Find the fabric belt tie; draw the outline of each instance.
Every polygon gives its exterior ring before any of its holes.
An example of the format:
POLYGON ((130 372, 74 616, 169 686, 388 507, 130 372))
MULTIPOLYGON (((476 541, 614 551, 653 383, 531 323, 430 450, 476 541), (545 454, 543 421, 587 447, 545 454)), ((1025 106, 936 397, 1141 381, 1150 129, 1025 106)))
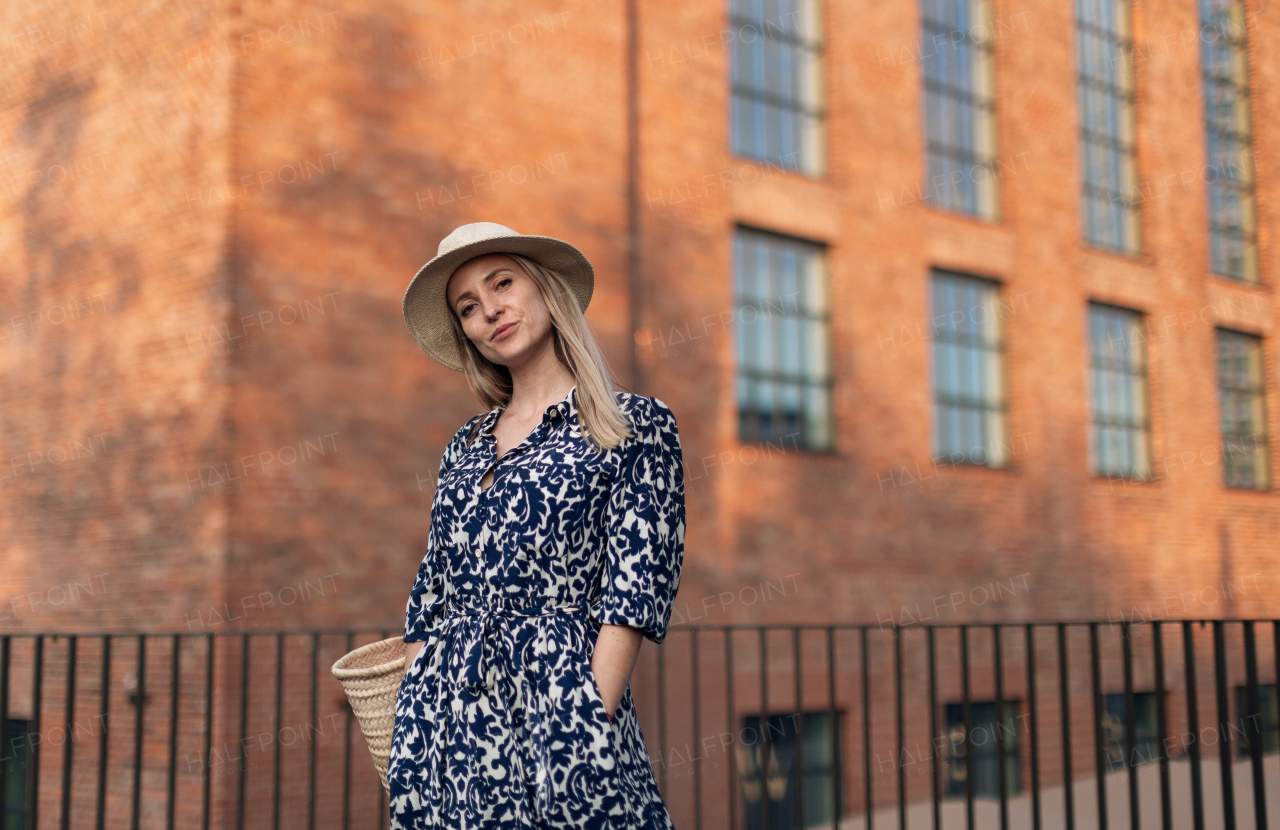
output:
POLYGON ((584 602, 567 604, 550 601, 509 600, 496 598, 480 602, 474 601, 466 602, 451 597, 446 603, 447 618, 470 617, 478 618, 475 629, 464 636, 463 655, 464 672, 456 682, 457 687, 478 691, 491 688, 493 684, 489 674, 490 650, 489 639, 500 634, 494 623, 495 618, 526 618, 566 615, 588 620, 588 604, 584 602))

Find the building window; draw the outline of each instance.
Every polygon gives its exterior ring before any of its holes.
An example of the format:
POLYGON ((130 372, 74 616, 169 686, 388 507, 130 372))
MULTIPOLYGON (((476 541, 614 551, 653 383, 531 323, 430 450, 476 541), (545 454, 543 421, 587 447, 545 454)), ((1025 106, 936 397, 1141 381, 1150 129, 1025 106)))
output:
POLYGON ((3 830, 22 830, 28 823, 30 808, 31 788, 28 775, 31 766, 30 749, 31 745, 28 734, 30 722, 26 720, 7 719, 6 730, 7 747, 3 747, 3 755, 0 760, 4 767, 5 804, 3 819, 3 830))
POLYGON ((732 150, 737 155, 758 159, 816 176, 823 174, 825 150, 820 3, 816 0, 731 0, 732 50, 732 150))
POLYGON ((1280 754, 1280 700, 1277 695, 1277 684, 1258 684, 1259 711, 1251 712, 1248 705, 1247 687, 1238 685, 1235 689, 1236 711, 1238 715, 1238 727, 1237 754, 1242 758, 1250 755, 1253 736, 1260 736, 1263 754, 1280 754))
POLYGON ((1200 0, 1201 42, 1208 168, 1205 172, 1209 199, 1210 260, 1213 273, 1253 282, 1258 281, 1258 254, 1252 135, 1250 114, 1244 3, 1239 0, 1200 0))
POLYGON ((1132 254, 1140 252, 1139 215, 1136 205, 1137 176, 1130 10, 1129 0, 1076 0, 1076 21, 1083 202, 1084 241, 1092 245, 1132 254))
POLYGON ((1269 447, 1265 397, 1265 377, 1261 339, 1256 336, 1218 328, 1217 335, 1218 376, 1221 426, 1223 437, 1225 486, 1259 489, 1269 489, 1269 447))
POLYGON ((1134 746, 1130 749, 1125 731, 1125 695, 1121 693, 1104 695, 1102 724, 1109 769, 1113 771, 1126 768, 1126 759, 1134 766, 1160 760, 1160 746, 1157 732, 1156 697, 1151 691, 1133 694, 1134 714, 1134 746))
POLYGON ((989 0, 922 0, 922 60, 928 179, 925 196, 936 206, 989 219, 998 217, 999 207, 994 107, 993 34, 989 0))
POLYGON ((832 444, 832 383, 829 356, 827 281, 824 247, 816 244, 740 227, 735 235, 736 383, 740 439, 745 442, 778 441, 783 448, 829 449, 832 444))
POLYGON ((767 809, 769 830, 799 830, 803 827, 828 824, 843 812, 834 776, 834 747, 839 745, 838 730, 830 712, 806 712, 781 715, 769 715, 767 721, 767 738, 761 735, 761 719, 757 714, 743 718, 743 741, 738 744, 736 757, 745 805, 744 813, 748 830, 764 830, 767 809), (798 807, 803 810, 803 822, 796 821, 798 807))
POLYGON ((1018 736, 1016 726, 1019 703, 1015 701, 1002 701, 1001 722, 997 728, 994 701, 970 702, 970 740, 965 741, 963 703, 949 703, 945 705, 948 757, 946 780, 946 795, 963 797, 966 793, 966 777, 969 771, 969 756, 971 747, 974 795, 996 798, 1000 796, 998 770, 997 738, 1003 742, 1005 787, 1007 795, 1015 795, 1021 792, 1021 773, 1018 736))
POLYGON ((1145 341, 1142 334, 1140 313, 1131 310, 1091 302, 1089 306, 1090 386, 1092 410, 1090 424, 1090 449, 1094 474, 1136 479, 1150 479, 1150 436, 1147 391, 1145 341))
POLYGON ((998 284, 990 280, 934 269, 932 276, 931 319, 932 323, 934 408, 933 427, 934 455, 951 461, 999 467, 1006 464, 1010 448, 1006 442, 1006 410, 1002 316, 998 284))

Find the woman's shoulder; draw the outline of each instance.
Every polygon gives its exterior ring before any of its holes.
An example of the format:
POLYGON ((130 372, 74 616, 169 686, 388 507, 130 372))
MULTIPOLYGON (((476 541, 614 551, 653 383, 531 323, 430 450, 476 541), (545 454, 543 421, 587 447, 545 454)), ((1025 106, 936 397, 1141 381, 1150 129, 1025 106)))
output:
POLYGON ((486 417, 489 413, 489 411, 483 411, 470 416, 458 430, 456 434, 465 434, 469 432, 471 427, 486 417))
POLYGON ((471 417, 458 429, 446 445, 441 461, 442 469, 447 469, 465 452, 469 445, 473 432, 477 431, 479 423, 489 412, 482 412, 471 417))
POLYGON ((633 417, 674 416, 671 410, 664 401, 656 397, 640 395, 619 390, 615 394, 620 406, 624 412, 633 417))
POLYGON ((620 408, 631 423, 637 436, 657 436, 664 432, 678 432, 675 415, 665 402, 658 398, 619 391, 616 395, 620 408))
POLYGON ((478 432, 479 424, 489 413, 486 411, 474 415, 467 420, 457 431, 449 443, 451 447, 455 445, 460 445, 464 447, 469 444, 473 434, 478 432))

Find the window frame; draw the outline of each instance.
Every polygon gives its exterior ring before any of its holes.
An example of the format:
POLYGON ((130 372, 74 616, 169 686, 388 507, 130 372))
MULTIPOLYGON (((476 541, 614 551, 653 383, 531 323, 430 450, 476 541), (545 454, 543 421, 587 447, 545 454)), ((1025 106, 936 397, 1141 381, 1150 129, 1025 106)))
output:
MULTIPOLYGON (((735 8, 751 0, 726 0, 725 16, 731 36, 727 65, 727 100, 728 149, 731 156, 764 165, 774 166, 785 172, 816 180, 827 179, 829 172, 829 98, 825 22, 825 4, 820 0, 788 0, 791 4, 812 3, 817 39, 806 37, 798 26, 794 37, 768 37, 810 54, 816 76, 813 89, 816 107, 797 99, 789 100, 738 82, 740 48, 741 32, 744 27, 756 27, 760 32, 759 38, 764 39, 770 27, 786 34, 787 29, 762 18, 758 20, 743 15, 735 8), (767 148, 767 127, 763 127, 766 150, 758 154, 746 146, 748 142, 740 139, 736 114, 740 99, 751 105, 759 104, 788 111, 794 116, 811 119, 812 135, 805 134, 801 143, 814 142, 812 164, 806 165, 799 160, 787 161, 787 155, 802 155, 802 150, 770 158, 767 148)), ((753 130, 752 139, 758 138, 761 134, 753 130)))
MULTIPOLYGON (((738 389, 739 384, 744 382, 782 383, 799 387, 801 402, 797 415, 800 430, 796 435, 804 437, 804 396, 809 388, 820 388, 826 410, 818 415, 826 429, 826 443, 810 443, 796 440, 791 449, 819 453, 834 453, 836 445, 835 404, 835 374, 833 364, 831 310, 830 247, 825 243, 750 225, 739 223, 733 226, 731 238, 732 256, 731 261, 732 299, 735 324, 733 343, 733 397, 738 426, 735 437, 741 445, 767 444, 777 439, 785 439, 790 433, 775 434, 771 431, 761 437, 752 437, 743 430, 745 414, 738 389), (801 366, 801 374, 792 377, 776 372, 781 360, 776 341, 772 344, 769 355, 770 372, 767 376, 745 371, 741 344, 747 335, 743 327, 740 310, 747 304, 742 301, 747 292, 741 290, 742 272, 740 253, 743 237, 753 237, 771 240, 781 244, 815 249, 822 294, 821 298, 822 316, 817 318, 822 330, 820 347, 823 351, 825 369, 819 382, 806 381, 804 370, 805 360, 803 332, 799 343, 801 366)), ((799 320, 815 319, 806 312, 800 312, 798 303, 797 313, 789 316, 799 320)), ((771 274, 768 279, 770 289, 774 288, 774 278, 771 274)), ((780 410, 775 409, 770 414, 773 418, 780 410)))
POLYGON ((1215 349, 1215 374, 1217 399, 1219 406, 1219 434, 1222 440, 1223 484, 1227 488, 1268 493, 1273 488, 1271 462, 1271 446, 1269 424, 1269 409, 1267 401, 1267 372, 1265 342, 1263 337, 1254 333, 1218 326, 1214 331, 1215 349), (1231 471, 1227 459, 1230 438, 1224 430, 1226 411, 1224 407, 1224 395, 1228 392, 1222 372, 1223 358, 1223 341, 1231 339, 1249 343, 1251 348, 1256 350, 1256 358, 1259 369, 1259 377, 1250 379, 1256 386, 1244 387, 1232 387, 1231 391, 1241 391, 1253 395, 1259 411, 1259 422, 1263 437, 1263 446, 1259 455, 1261 462, 1261 484, 1255 467, 1254 484, 1250 485, 1232 482, 1229 477, 1231 471))
POLYGON ((1100 725, 1104 743, 1103 750, 1109 773, 1126 768, 1137 751, 1139 759, 1134 767, 1156 762, 1161 759, 1161 748, 1159 732, 1159 700, 1155 691, 1133 691, 1134 718, 1135 724, 1134 732, 1135 746, 1129 748, 1126 724, 1125 692, 1104 693, 1100 710, 1103 720, 1100 725), (1113 750, 1117 748, 1120 756, 1118 760, 1113 750), (1149 723, 1144 719, 1149 716, 1149 723), (1150 749, 1150 754, 1143 754, 1150 749))
POLYGON ((965 0, 968 26, 946 29, 947 24, 931 17, 926 1, 921 3, 919 15, 921 67, 920 115, 923 132, 923 168, 925 176, 924 200, 932 208, 992 223, 1002 222, 1004 208, 1000 183, 996 59, 992 35, 981 43, 969 42, 969 32, 981 24, 988 33, 995 31, 992 22, 992 0, 965 0), (971 59, 964 67, 956 60, 956 73, 983 83, 983 89, 950 87, 940 75, 936 81, 931 77, 930 58, 938 63, 938 55, 925 53, 931 37, 934 48, 938 45, 940 33, 964 32, 963 40, 972 51, 971 59), (935 180, 950 175, 954 165, 959 165, 967 185, 959 194, 959 204, 936 193, 935 180), (942 134, 948 125, 967 124, 967 131, 956 143, 952 134, 934 141, 933 133, 942 134), (937 102, 946 103, 958 113, 948 118, 940 114, 945 108, 937 102), (980 182, 969 173, 977 168, 986 170, 987 176, 980 182), (944 172, 933 174, 935 157, 944 172), (940 112, 936 120, 929 115, 935 108, 940 112))
POLYGON ((794 829, 795 807, 786 808, 787 799, 800 799, 799 809, 804 813, 805 827, 813 827, 815 822, 830 823, 834 817, 827 812, 816 816, 807 814, 808 800, 805 795, 805 785, 815 779, 827 781, 832 798, 821 802, 824 811, 833 811, 838 818, 846 808, 838 778, 842 768, 840 753, 843 743, 841 733, 843 714, 842 710, 816 709, 787 714, 770 714, 763 719, 759 711, 742 714, 739 718, 743 735, 749 729, 759 730, 761 737, 752 744, 740 743, 736 751, 739 770, 737 792, 733 797, 742 799, 744 826, 750 830, 762 827, 763 806, 766 801, 767 787, 762 786, 759 800, 753 804, 747 798, 746 789, 748 782, 755 783, 760 779, 759 761, 753 761, 751 772, 745 772, 744 760, 751 756, 744 753, 750 747, 769 747, 772 752, 778 732, 789 740, 788 750, 798 763, 787 768, 787 792, 783 799, 767 799, 771 807, 775 804, 783 820, 777 821, 770 810, 769 827, 775 830, 794 829), (822 724, 827 728, 825 745, 830 757, 821 759, 805 759, 806 732, 815 724, 822 724), (794 724, 798 715, 799 727, 788 732, 784 723, 790 718, 794 724), (812 767, 820 760, 827 762, 821 768, 812 767), (782 729, 774 729, 779 721, 783 722, 782 729), (798 779, 799 789, 792 789, 798 779))
MULTIPOLYGON (((1262 744, 1261 755, 1266 756, 1280 753, 1280 684, 1259 682, 1257 686, 1259 699, 1259 734, 1262 744)), ((1245 720, 1253 714, 1248 707, 1248 686, 1244 684, 1234 685, 1235 726, 1239 731, 1239 736, 1235 741, 1235 760, 1250 758, 1251 748, 1249 734, 1245 720)))
POLYGON ((1093 313, 1095 309, 1109 313, 1121 312, 1132 315, 1140 333, 1144 329, 1147 315, 1141 310, 1089 298, 1086 303, 1085 318, 1086 369, 1085 378, 1088 409, 1087 431, 1088 437, 1088 467, 1093 476, 1132 482, 1147 482, 1155 480, 1154 461, 1154 443, 1152 422, 1150 357, 1145 336, 1136 337, 1141 353, 1143 410, 1141 414, 1142 444, 1141 448, 1146 460, 1146 468, 1142 475, 1131 475, 1132 471, 1121 474, 1101 470, 1100 463, 1098 434, 1097 401, 1095 395, 1095 355, 1093 349, 1093 313))
POLYGON ((1144 255, 1145 236, 1143 229, 1144 213, 1139 207, 1141 199, 1129 200, 1129 193, 1140 194, 1141 170, 1139 154, 1136 74, 1134 70, 1133 0, 1073 0, 1073 33, 1075 45, 1075 73, 1078 120, 1077 145, 1079 152, 1081 241, 1085 246, 1133 258, 1140 258, 1144 255), (1119 65, 1127 78, 1116 84, 1114 77, 1092 75, 1092 65, 1086 65, 1087 36, 1113 47, 1111 66, 1116 66, 1115 51, 1120 51, 1119 65), (1082 6, 1091 3, 1110 4, 1115 18, 1114 5, 1123 5, 1124 30, 1105 28, 1084 18, 1082 6), (1088 97, 1090 85, 1101 95, 1108 133, 1091 129, 1088 97), (1091 164, 1091 144, 1106 156, 1100 163, 1116 178, 1116 190, 1109 191, 1095 182, 1107 178, 1091 164), (1107 198, 1105 212, 1093 213, 1094 199, 1107 198), (1116 221, 1116 192, 1126 213, 1116 221), (1129 136, 1128 148, 1116 146, 1126 132, 1129 136), (1117 242, 1108 240, 1108 234, 1119 237, 1117 242), (1087 33, 1086 28, 1098 29, 1096 33, 1087 33))
MULTIPOLYGON (((1000 786, 1000 746, 994 738, 983 744, 955 740, 955 727, 959 727, 963 738, 963 701, 943 702, 940 724, 945 731, 945 776, 939 787, 942 799, 965 798, 966 779, 974 768, 969 761, 968 745, 992 748, 976 754, 975 763, 985 760, 996 762, 995 790, 979 789, 976 776, 973 783, 974 798, 998 798, 1000 786), (960 721, 953 721, 951 715, 958 708, 960 721), (958 750, 958 744, 964 744, 964 751, 958 750), (963 770, 963 775, 956 775, 956 769, 963 770)), ((1007 796, 1014 797, 1026 791, 1022 767, 1023 742, 1017 733, 1023 700, 1007 697, 1001 701, 1002 712, 998 712, 994 700, 969 700, 971 733, 987 724, 995 731, 1000 720, 999 715, 1008 712, 1004 720, 1013 722, 1012 733, 1014 740, 1011 745, 1008 739, 1004 739, 1004 771, 1007 796), (991 707, 991 719, 979 721, 975 716, 975 709, 991 707)))
MULTIPOLYGON (((929 313, 929 339, 933 342, 929 352, 930 418, 930 448, 933 459, 944 458, 956 465, 996 469, 1009 469, 1012 465, 1012 449, 1009 404, 1008 353, 1007 331, 1004 323, 1002 298, 1006 285, 1003 281, 995 278, 938 266, 930 266, 928 281, 929 313), (941 446, 941 409, 944 405, 954 408, 965 407, 961 397, 944 403, 940 398, 939 351, 941 341, 935 322, 940 315, 933 302, 939 280, 949 280, 981 284, 990 291, 996 310, 996 342, 993 349, 980 342, 972 347, 981 350, 994 351, 999 368, 999 385, 997 406, 991 407, 985 399, 978 402, 981 406, 967 406, 982 413, 982 429, 986 461, 973 461, 966 450, 963 460, 957 460, 941 446), (1000 463, 989 462, 996 454, 985 443, 993 412, 998 420, 998 435, 994 441, 999 454, 1000 463)), ((953 340, 947 341, 959 347, 970 348, 969 344, 953 340)))
POLYGON ((1239 106, 1243 117, 1243 130, 1237 122, 1229 140, 1237 140, 1240 145, 1241 158, 1246 159, 1244 185, 1233 189, 1241 195, 1241 213, 1251 218, 1251 226, 1244 231, 1242 244, 1244 262, 1240 273, 1218 269, 1220 247, 1229 243, 1219 241, 1223 236, 1222 229, 1232 227, 1219 221, 1214 209, 1215 203, 1222 205, 1222 199, 1214 199, 1222 176, 1206 183, 1206 211, 1208 222, 1208 268, 1213 275, 1250 284, 1259 284, 1261 280, 1261 255, 1257 191, 1255 126, 1257 121, 1254 115, 1251 76, 1249 66, 1249 33, 1246 21, 1249 16, 1243 0, 1226 0, 1232 6, 1227 15, 1237 18, 1242 35, 1225 48, 1238 50, 1234 56, 1239 65, 1240 79, 1214 75, 1209 59, 1218 44, 1202 37, 1206 29, 1221 32, 1209 13, 1214 0, 1196 0, 1201 46, 1200 52, 1201 88, 1203 105, 1206 169, 1217 170, 1214 148, 1217 140, 1227 134, 1214 128, 1216 121, 1211 115, 1214 98, 1210 91, 1223 86, 1235 87, 1241 99, 1239 106))
POLYGON ((0 817, 0 830, 8 826, 12 817, 19 817, 22 826, 29 824, 37 795, 35 778, 29 774, 32 758, 32 746, 30 742, 32 720, 23 718, 16 718, 0 713, 0 717, 5 717, 5 734, 9 747, 0 747, 0 764, 5 764, 8 768, 4 777, 6 789, 21 790, 22 795, 20 799, 9 798, 6 792, 4 813, 0 817))

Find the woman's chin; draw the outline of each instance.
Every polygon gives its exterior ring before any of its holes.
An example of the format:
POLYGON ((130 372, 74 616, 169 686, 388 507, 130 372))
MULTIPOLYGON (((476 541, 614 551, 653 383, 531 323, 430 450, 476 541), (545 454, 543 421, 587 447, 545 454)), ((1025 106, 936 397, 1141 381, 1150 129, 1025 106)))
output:
POLYGON ((496 364, 509 366, 520 361, 525 351, 521 344, 509 344, 505 342, 491 344, 494 350, 492 355, 488 356, 490 361, 496 364))

